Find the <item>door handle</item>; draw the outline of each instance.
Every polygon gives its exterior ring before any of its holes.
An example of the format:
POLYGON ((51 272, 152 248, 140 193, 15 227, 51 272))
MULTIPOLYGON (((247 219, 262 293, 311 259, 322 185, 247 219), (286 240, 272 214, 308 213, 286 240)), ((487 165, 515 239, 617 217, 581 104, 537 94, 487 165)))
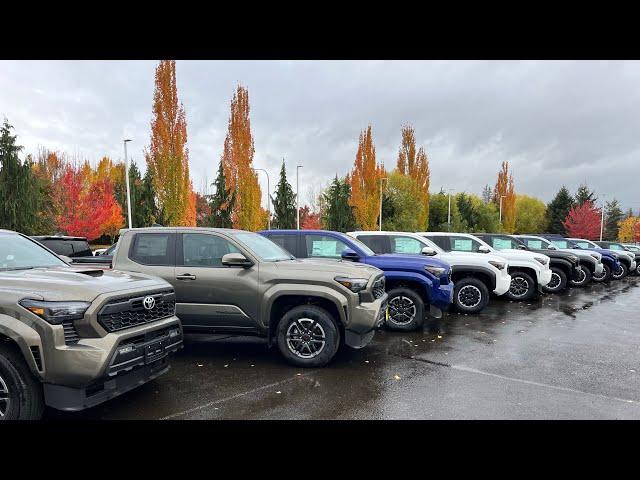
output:
POLYGON ((186 273, 186 274, 177 275, 176 278, 176 279, 181 280, 195 280, 196 278, 196 276, 191 274, 186 273))

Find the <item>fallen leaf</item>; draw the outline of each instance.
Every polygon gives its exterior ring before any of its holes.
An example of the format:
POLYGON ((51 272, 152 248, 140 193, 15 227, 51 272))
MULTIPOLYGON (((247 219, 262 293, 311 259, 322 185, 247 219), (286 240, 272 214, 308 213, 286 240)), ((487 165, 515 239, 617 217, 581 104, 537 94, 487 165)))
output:
POLYGON ((400 376, 396 374, 394 377, 395 380, 400 380, 401 378, 400 376))
POLYGON ((197 366, 199 367, 202 367, 203 365, 204 364, 200 364, 198 362, 197 366))
POLYGON ((368 364, 370 362, 367 360, 364 362, 368 364))
POLYGON ((226 364, 225 363, 224 368, 226 368, 230 365, 226 364))
POLYGON ((437 336, 438 339, 442 339, 442 336, 440 335, 437 336))
POLYGON ((277 391, 276 394, 281 394, 281 391, 277 391))

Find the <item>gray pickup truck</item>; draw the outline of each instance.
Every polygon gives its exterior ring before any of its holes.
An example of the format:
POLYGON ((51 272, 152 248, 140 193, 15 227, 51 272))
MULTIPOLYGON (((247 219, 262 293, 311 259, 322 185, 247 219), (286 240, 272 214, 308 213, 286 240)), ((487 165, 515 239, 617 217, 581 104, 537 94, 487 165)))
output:
POLYGON ((375 267, 351 262, 328 262, 297 259, 268 239, 255 233, 234 229, 152 227, 140 229, 123 229, 113 256, 112 267, 116 270, 153 274, 166 280, 175 287, 177 316, 181 319, 185 332, 226 333, 266 337, 271 345, 276 344, 287 361, 297 366, 310 367, 324 366, 330 361, 342 344, 355 348, 364 347, 372 340, 376 328, 385 322, 387 298, 384 273, 375 267))
POLYGON ((63 410, 79 410, 96 405, 154 379, 168 370, 167 355, 182 347, 182 327, 175 313, 175 294, 170 284, 156 277, 145 275, 71 266, 47 248, 26 236, 0 229, 0 420, 39 419, 46 405, 63 410))

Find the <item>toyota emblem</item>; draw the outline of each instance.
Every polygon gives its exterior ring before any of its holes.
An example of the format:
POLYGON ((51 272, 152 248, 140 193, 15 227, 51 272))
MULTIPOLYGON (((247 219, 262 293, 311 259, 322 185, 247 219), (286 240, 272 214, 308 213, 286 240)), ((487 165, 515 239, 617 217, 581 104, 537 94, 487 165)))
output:
POLYGON ((143 301, 143 305, 145 309, 150 310, 154 308, 155 304, 155 299, 151 296, 146 296, 143 301))

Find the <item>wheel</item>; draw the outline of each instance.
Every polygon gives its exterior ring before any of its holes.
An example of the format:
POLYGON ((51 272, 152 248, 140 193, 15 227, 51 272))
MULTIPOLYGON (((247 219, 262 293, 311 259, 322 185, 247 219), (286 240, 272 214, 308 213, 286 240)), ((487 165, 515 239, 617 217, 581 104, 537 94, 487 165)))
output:
POLYGON ((582 287, 588 284, 592 280, 592 275, 590 271, 586 266, 580 265, 579 268, 578 279, 572 279, 570 282, 571 285, 577 287, 582 287))
POLYGON ((300 305, 289 310, 280 321, 277 328, 277 341, 279 349, 282 354, 289 363, 302 367, 319 367, 327 365, 337 352, 340 342, 340 336, 338 328, 331 315, 323 308, 311 305, 300 305))
POLYGON ((410 331, 418 329, 423 326, 425 315, 425 309, 423 300, 416 291, 403 287, 399 287, 391 290, 388 294, 388 302, 389 314, 386 323, 387 327, 392 330, 401 331, 410 331))
POLYGON ((551 267, 552 272, 552 276, 550 281, 547 285, 543 287, 543 290, 548 293, 557 293, 565 289, 567 284, 567 276, 563 270, 554 266, 555 267, 551 267))
POLYGON ((592 279, 595 283, 596 282, 600 283, 608 281, 611 277, 611 269, 607 264, 603 264, 603 270, 600 276, 595 275, 592 275, 592 279))
POLYGON ((535 295, 536 287, 534 279, 528 274, 520 271, 511 272, 511 285, 509 290, 505 295, 512 300, 518 300, 518 301, 531 299, 535 295))
POLYGON ((620 263, 620 267, 622 267, 616 272, 612 272, 611 275, 612 279, 617 280, 619 280, 625 277, 629 273, 629 269, 628 268, 624 263, 620 263))
POLYGON ((640 261, 637 261, 637 264, 635 272, 636 272, 636 275, 640 275, 640 261))
POLYGON ((481 280, 471 277, 467 277, 455 282, 454 291, 454 303, 457 310, 462 313, 478 313, 486 306, 489 300, 489 291, 487 287, 481 280))
POLYGON ((11 346, 0 344, 0 420, 37 420, 41 418, 44 408, 43 394, 41 384, 33 375, 20 354, 11 346))

